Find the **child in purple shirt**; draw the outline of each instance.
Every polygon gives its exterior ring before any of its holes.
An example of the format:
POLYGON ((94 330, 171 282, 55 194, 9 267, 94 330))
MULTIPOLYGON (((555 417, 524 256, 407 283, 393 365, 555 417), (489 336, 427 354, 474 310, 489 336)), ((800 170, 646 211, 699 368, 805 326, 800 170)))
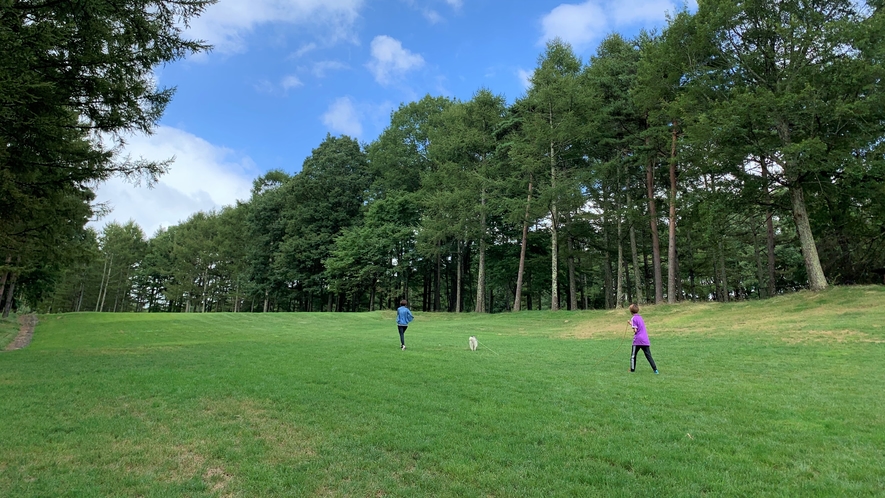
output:
POLYGON ((633 339, 630 367, 630 372, 635 372, 636 357, 638 350, 642 350, 655 374, 659 374, 657 368, 650 351, 650 343, 645 324, 642 318, 639 314, 639 306, 635 303, 628 307, 633 316, 629 322, 634 331, 634 341, 633 339))

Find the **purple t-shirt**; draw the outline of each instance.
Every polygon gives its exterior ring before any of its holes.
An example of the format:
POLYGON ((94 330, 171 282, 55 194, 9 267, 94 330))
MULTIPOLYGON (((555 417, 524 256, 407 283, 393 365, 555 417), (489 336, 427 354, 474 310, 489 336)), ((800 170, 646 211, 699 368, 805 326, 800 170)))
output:
POLYGON ((631 323, 635 330, 633 345, 640 346, 650 346, 650 343, 645 324, 642 318, 639 314, 634 314, 631 320, 631 323))

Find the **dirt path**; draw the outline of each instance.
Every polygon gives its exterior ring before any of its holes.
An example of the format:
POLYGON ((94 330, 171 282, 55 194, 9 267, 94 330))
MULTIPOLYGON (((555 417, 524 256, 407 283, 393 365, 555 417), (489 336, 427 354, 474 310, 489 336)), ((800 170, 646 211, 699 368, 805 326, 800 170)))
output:
POLYGON ((21 326, 20 330, 15 340, 6 347, 6 351, 21 349, 28 346, 32 339, 35 327, 37 323, 37 315, 30 314, 26 315, 18 316, 18 321, 21 326))

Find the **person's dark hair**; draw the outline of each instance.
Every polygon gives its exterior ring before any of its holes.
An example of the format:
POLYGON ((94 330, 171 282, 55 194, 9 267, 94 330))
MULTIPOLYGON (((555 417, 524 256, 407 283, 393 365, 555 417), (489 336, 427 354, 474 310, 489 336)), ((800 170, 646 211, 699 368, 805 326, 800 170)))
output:
POLYGON ((403 299, 400 301, 400 305, 403 306, 407 306, 407 300, 403 299))
POLYGON ((635 303, 634 303, 630 305, 629 310, 632 314, 637 314, 639 311, 639 306, 635 303))

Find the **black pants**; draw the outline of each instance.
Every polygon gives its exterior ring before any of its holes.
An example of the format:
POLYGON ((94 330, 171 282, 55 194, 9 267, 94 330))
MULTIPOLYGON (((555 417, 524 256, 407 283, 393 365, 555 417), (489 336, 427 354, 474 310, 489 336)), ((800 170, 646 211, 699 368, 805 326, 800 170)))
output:
POLYGON ((631 372, 635 371, 637 353, 640 348, 643 351, 649 363, 654 371, 657 371, 657 368, 650 351, 650 346, 633 345, 632 349, 630 367, 631 372))
POLYGON ((401 345, 405 346, 404 345, 404 333, 406 332, 407 326, 402 325, 398 325, 399 334, 401 342, 401 345))

